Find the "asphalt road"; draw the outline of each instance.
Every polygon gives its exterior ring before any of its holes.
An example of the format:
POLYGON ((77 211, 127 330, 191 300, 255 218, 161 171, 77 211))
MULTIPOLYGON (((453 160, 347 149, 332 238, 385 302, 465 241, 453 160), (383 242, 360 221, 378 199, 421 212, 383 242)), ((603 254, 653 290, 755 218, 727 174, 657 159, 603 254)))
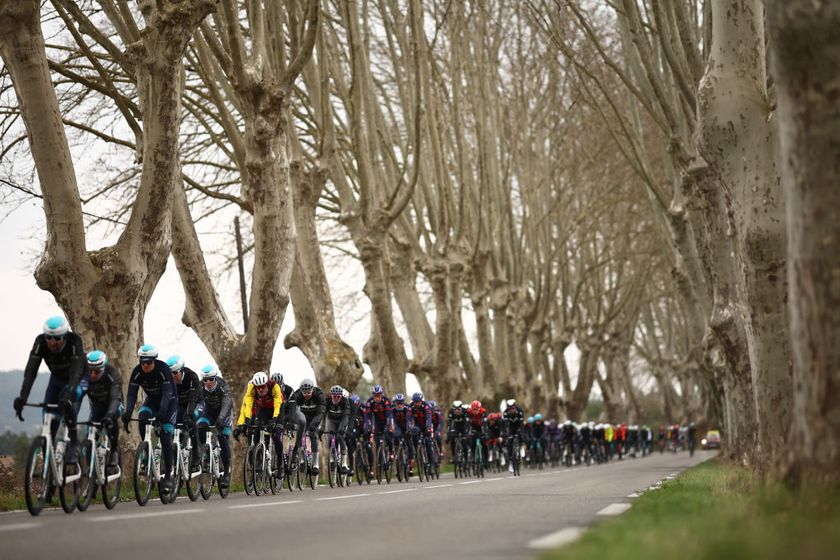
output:
POLYGON ((691 459, 687 453, 658 455, 595 466, 528 471, 515 478, 506 474, 488 474, 485 479, 454 479, 452 474, 442 475, 440 480, 427 483, 353 485, 342 489, 320 488, 258 497, 234 493, 223 501, 216 493, 207 501, 190 502, 185 496, 166 506, 153 499, 143 509, 134 503, 121 503, 112 511, 94 505, 85 513, 64 514, 60 509, 44 511, 36 518, 26 512, 0 513, 0 559, 43 559, 53 557, 84 557, 90 560, 167 558, 236 559, 256 556, 274 558, 290 554, 300 558, 368 559, 382 555, 410 558, 532 558, 540 552, 535 547, 561 541, 568 531, 588 525, 610 513, 624 511, 635 493, 715 455, 701 450, 691 459))

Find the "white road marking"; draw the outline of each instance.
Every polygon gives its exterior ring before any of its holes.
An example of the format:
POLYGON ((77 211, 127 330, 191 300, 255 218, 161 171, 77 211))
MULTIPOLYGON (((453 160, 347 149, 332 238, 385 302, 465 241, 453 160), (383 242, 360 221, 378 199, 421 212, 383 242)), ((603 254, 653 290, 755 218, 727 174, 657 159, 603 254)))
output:
POLYGON ((204 512, 205 510, 201 508, 197 509, 181 510, 168 511, 150 512, 130 514, 124 514, 107 516, 93 517, 87 518, 87 521, 92 522, 105 522, 110 521, 157 517, 177 515, 192 514, 204 512))
POLYGON ((475 481, 469 481, 463 482, 457 483, 461 485, 473 484, 482 482, 482 480, 473 480, 475 481))
POLYGON ((583 529, 576 527, 568 527, 531 541, 528 545, 529 548, 536 549, 551 549, 568 544, 578 539, 583 534, 583 529))
POLYGON ((429 489, 439 488, 450 487, 454 485, 452 484, 442 484, 438 485, 435 485, 423 487, 429 489))
POLYGON ((360 497, 372 495, 369 493, 360 493, 362 494, 357 494, 341 496, 327 497, 317 498, 316 501, 326 501, 344 499, 360 497))
POLYGON ((41 526, 41 523, 31 522, 25 522, 23 523, 18 523, 0 526, 0 532, 22 530, 36 528, 41 526))
POLYGON ((379 492, 376 494, 392 494, 399 493, 410 492, 415 490, 415 488, 406 488, 408 489, 395 490, 389 491, 379 492))
POLYGON ((614 503, 607 506, 598 512, 597 511, 597 515, 606 516, 612 516, 619 515, 631 508, 631 504, 627 503, 614 503))
POLYGON ((495 477, 497 478, 493 478, 485 479, 485 482, 500 481, 498 480, 512 479, 512 477, 495 477))
POLYGON ((258 507, 276 506, 280 505, 293 504, 301 503, 301 500, 290 500, 286 501, 280 501, 257 503, 252 504, 238 505, 228 506, 228 509, 242 509, 258 507))
POLYGON ((635 492, 634 492, 630 494, 626 497, 629 498, 634 499, 640 497, 640 494, 635 492))

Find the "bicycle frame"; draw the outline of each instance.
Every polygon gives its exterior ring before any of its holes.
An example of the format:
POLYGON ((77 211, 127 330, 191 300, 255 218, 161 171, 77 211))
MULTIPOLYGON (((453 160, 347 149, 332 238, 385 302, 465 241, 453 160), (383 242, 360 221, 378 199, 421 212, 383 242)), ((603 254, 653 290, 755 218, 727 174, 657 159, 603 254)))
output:
POLYGON ((201 468, 192 473, 190 462, 192 447, 192 439, 187 431, 186 445, 181 446, 182 425, 178 424, 175 428, 173 439, 173 450, 177 464, 181 479, 185 482, 201 475, 201 468))
POLYGON ((89 425, 87 440, 91 443, 92 454, 88 473, 91 480, 96 480, 97 484, 101 486, 118 479, 122 476, 121 467, 118 465, 116 472, 106 476, 106 470, 107 460, 110 449, 108 436, 106 432, 101 429, 101 423, 97 422, 84 422, 79 425, 89 425))

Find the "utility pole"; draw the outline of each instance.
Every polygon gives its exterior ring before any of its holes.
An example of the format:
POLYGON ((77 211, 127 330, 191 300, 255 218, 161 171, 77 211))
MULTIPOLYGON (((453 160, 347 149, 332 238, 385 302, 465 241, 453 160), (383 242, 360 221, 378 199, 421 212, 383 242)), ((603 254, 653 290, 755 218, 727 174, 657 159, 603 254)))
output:
POLYGON ((248 328, 248 312, 245 279, 242 240, 240 229, 240 223, 237 215, 234 220, 237 251, 240 287, 241 300, 244 331, 247 332, 248 328))

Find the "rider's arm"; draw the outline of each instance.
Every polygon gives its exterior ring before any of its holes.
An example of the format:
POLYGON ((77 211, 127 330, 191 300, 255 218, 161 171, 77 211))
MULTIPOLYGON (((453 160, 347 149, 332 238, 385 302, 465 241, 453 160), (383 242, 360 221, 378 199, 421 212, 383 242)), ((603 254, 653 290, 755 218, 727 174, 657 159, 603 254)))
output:
POLYGON ((71 351, 70 366, 68 376, 68 386, 75 392, 82 374, 85 368, 85 355, 83 341, 79 335, 71 336, 67 335, 68 341, 71 345, 71 351))
POLYGON ((188 402, 185 411, 185 417, 189 417, 192 416, 199 399, 202 392, 202 385, 199 380, 197 374, 188 368, 184 368, 185 372, 184 373, 185 379, 189 376, 190 387, 188 394, 188 402))
POLYGON ((220 410, 218 417, 223 419, 228 417, 231 413, 233 405, 232 397, 230 387, 226 384, 222 385, 222 390, 224 395, 222 399, 220 410))
POLYGON ((27 400, 34 382, 36 378, 37 372, 42 360, 41 352, 45 344, 43 335, 39 335, 36 339, 28 359, 24 372, 24 378, 20 393, 20 397, 23 401, 27 400))
POLYGON ((431 431, 433 426, 432 419, 434 412, 429 405, 425 405, 425 429, 427 432, 431 431))
POLYGON ((350 425, 351 417, 351 413, 352 403, 347 398, 345 405, 343 413, 338 425, 338 431, 346 431, 350 425))
POLYGON ((130 376, 129 385, 127 394, 126 413, 131 414, 136 403, 139 386, 138 381, 140 373, 140 368, 136 365, 130 376))
POLYGON ((237 421, 237 425, 243 425, 247 419, 250 419, 252 415, 254 389, 252 384, 249 382, 247 386, 240 410, 239 416, 237 421))
POLYGON ((274 404, 273 418, 277 418, 280 413, 281 408, 283 401, 283 397, 282 392, 279 386, 276 383, 272 388, 273 406, 274 404))
POLYGON ((119 404, 122 399, 122 380, 118 369, 112 366, 109 371, 111 382, 109 394, 109 404, 106 413, 107 416, 116 417, 119 408, 119 404))
POLYGON ((172 375, 171 370, 165 362, 161 362, 161 374, 164 379, 161 394, 161 404, 170 402, 170 399, 177 395, 174 386, 174 379, 172 375))
POLYGON ((315 414, 309 424, 311 429, 315 429, 320 428, 323 418, 326 407, 324 393, 319 394, 312 397, 317 399, 318 403, 315 414))

